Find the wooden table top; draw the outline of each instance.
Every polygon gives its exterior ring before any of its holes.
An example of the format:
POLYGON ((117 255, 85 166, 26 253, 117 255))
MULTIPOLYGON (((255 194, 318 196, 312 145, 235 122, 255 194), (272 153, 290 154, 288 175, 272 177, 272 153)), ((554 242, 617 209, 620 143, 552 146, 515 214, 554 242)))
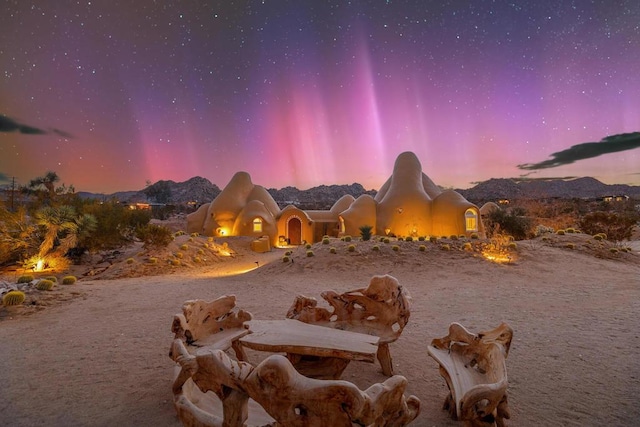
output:
POLYGON ((261 351, 290 353, 323 357, 333 357, 374 363, 378 348, 379 337, 375 336, 314 325, 291 319, 284 319, 280 320, 252 320, 244 323, 251 332, 238 340, 242 345, 255 350, 261 351))

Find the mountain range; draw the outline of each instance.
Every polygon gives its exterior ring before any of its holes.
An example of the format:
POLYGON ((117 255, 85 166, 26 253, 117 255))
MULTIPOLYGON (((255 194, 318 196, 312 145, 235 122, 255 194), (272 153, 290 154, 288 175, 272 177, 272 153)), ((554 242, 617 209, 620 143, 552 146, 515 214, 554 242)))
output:
MULTIPOLYGON (((480 205, 490 201, 497 201, 503 199, 547 199, 551 198, 568 199, 574 198, 587 199, 595 199, 603 197, 625 195, 635 199, 640 199, 640 187, 620 184, 608 185, 590 177, 568 180, 555 179, 545 180, 492 179, 479 183, 470 189, 456 189, 460 194, 473 203, 480 205)), ((170 180, 157 182, 141 190, 117 192, 109 195, 83 192, 77 193, 82 198, 116 199, 124 203, 192 204, 198 205, 212 201, 222 191, 219 187, 203 177, 194 177, 186 181, 177 183, 170 180)), ((364 194, 376 195, 376 190, 367 190, 360 184, 354 183, 349 185, 323 185, 304 190, 289 186, 281 189, 266 189, 281 208, 287 205, 292 204, 304 209, 328 209, 343 195, 350 194, 356 198, 364 194)))

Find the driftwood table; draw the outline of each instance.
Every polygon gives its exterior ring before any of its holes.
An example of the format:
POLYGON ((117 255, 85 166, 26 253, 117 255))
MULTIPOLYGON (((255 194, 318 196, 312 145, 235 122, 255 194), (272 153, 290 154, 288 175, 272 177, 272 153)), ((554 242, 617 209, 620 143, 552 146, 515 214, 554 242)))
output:
POLYGON ((290 319, 281 320, 252 320, 244 323, 250 333, 239 338, 234 344, 234 349, 242 360, 248 360, 243 347, 260 351, 286 353, 289 360, 293 363, 297 370, 306 376, 313 378, 328 379, 338 379, 348 363, 352 360, 374 363, 378 349, 379 337, 371 335, 314 325, 290 319))

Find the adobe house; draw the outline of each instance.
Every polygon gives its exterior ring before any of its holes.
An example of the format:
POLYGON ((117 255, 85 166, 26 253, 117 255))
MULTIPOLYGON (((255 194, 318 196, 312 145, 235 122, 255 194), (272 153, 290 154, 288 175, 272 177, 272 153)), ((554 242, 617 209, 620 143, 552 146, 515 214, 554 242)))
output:
POLYGON ((358 236, 362 225, 373 226, 373 234, 393 236, 432 236, 470 235, 474 233, 484 236, 484 229, 478 207, 453 190, 441 190, 422 171, 421 164, 413 152, 403 152, 396 160, 393 173, 374 197, 363 195, 356 199, 350 195, 345 195, 336 202, 329 211, 303 210, 291 205, 281 210, 264 187, 252 184, 249 174, 245 172, 237 172, 230 182, 210 204, 203 205, 195 212, 187 216, 187 231, 212 236, 246 236, 257 237, 268 236, 272 246, 296 245, 320 241, 324 235, 335 236, 347 235, 358 236))

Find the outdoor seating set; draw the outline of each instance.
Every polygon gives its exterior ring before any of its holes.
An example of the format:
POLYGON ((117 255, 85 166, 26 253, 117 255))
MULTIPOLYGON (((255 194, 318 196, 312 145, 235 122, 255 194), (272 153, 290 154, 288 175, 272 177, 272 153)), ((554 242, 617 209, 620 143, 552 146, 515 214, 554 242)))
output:
MULTIPOLYGON (((406 426, 420 413, 420 399, 405 395, 407 378, 394 374, 389 345, 399 338, 410 316, 409 295, 394 277, 373 276, 369 286, 340 294, 330 290, 320 294, 330 308, 318 307, 316 299, 298 295, 284 318, 280 320, 253 320, 251 314, 236 307, 236 298, 232 295, 223 296, 211 302, 195 300, 185 302, 182 312, 174 317, 172 331, 175 335, 169 356, 177 363, 173 387, 174 403, 179 418, 185 426, 229 427, 236 426, 406 426), (375 363, 376 358, 388 379, 362 390, 352 383, 339 378, 351 360, 375 363), (246 349, 275 353, 255 365, 248 361, 246 349)), ((461 420, 468 426, 504 426, 504 419, 508 417, 506 360, 513 332, 505 323, 491 331, 474 334, 455 322, 446 337, 433 340, 426 352, 439 363, 439 369, 449 388, 444 406, 453 418, 461 420)))

